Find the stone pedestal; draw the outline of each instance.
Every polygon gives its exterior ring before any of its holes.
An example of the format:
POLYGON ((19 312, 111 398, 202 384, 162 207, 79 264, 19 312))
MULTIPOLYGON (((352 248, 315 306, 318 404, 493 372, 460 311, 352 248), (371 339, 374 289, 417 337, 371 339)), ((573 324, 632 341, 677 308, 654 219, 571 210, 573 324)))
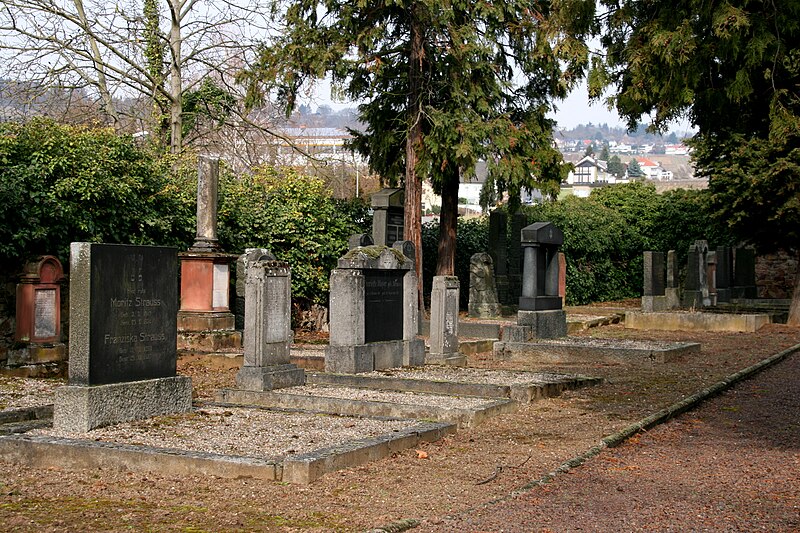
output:
POLYGON ((518 316, 517 321, 518 325, 530 328, 530 333, 532 338, 552 338, 565 337, 567 333, 566 312, 562 310, 534 311, 527 311, 523 310, 518 312, 518 316))
POLYGON ((430 350, 426 358, 426 364, 442 364, 454 366, 466 366, 466 357, 459 352, 458 327, 458 318, 460 285, 457 276, 434 276, 431 299, 430 350))
POLYGON ((178 314, 178 335, 177 346, 179 350, 197 353, 241 353, 242 345, 241 332, 235 330, 235 317, 229 307, 230 274, 229 265, 237 256, 230 254, 191 251, 179 254, 181 261, 181 302, 178 314))
POLYGON ((289 265, 285 262, 269 260, 251 262, 247 267, 246 280, 244 346, 244 363, 236 379, 237 385, 240 389, 264 391, 305 384, 305 371, 290 363, 291 321, 291 282, 289 265))

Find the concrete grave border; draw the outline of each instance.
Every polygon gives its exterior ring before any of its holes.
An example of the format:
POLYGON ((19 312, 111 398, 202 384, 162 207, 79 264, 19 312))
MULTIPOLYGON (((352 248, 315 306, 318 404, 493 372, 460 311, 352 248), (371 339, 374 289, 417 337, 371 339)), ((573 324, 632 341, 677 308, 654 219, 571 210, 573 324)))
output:
MULTIPOLYGON (((513 385, 444 381, 403 377, 375 376, 323 373, 307 373, 307 385, 326 385, 367 389, 425 393, 458 396, 475 396, 485 398, 511 399, 523 403, 529 403, 537 399, 555 397, 565 391, 599 384, 603 382, 602 378, 564 375, 562 379, 555 380, 551 382, 531 382, 513 385)), ((534 375, 539 373, 527 372, 534 375)))
POLYGON ((700 352, 701 344, 688 342, 682 343, 677 342, 661 348, 635 348, 619 346, 590 346, 582 344, 550 343, 544 340, 540 342, 495 342, 494 357, 503 360, 524 360, 529 362, 550 363, 605 362, 628 363, 638 361, 650 361, 656 363, 672 363, 684 356, 700 352))
POLYGON ((144 472, 155 471, 170 475, 211 475, 226 478, 250 478, 304 484, 308 484, 327 473, 377 460, 416 445, 422 441, 435 441, 456 431, 455 425, 441 422, 425 422, 409 420, 411 425, 403 430, 373 437, 353 440, 334 446, 282 459, 258 458, 106 442, 25 435, 0 435, 0 455, 6 461, 46 468, 52 467, 72 470, 103 468, 144 472))

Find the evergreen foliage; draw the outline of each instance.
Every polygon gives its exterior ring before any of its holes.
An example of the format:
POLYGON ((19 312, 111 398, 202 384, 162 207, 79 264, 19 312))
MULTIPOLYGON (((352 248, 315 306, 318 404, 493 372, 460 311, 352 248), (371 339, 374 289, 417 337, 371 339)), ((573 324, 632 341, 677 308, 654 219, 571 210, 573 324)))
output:
POLYGON ((605 60, 597 59, 589 79, 590 93, 598 97, 604 86, 617 86, 610 100, 632 128, 645 117, 651 118, 651 131, 664 130, 671 120, 687 115, 698 131, 693 140, 696 175, 708 177, 713 210, 737 236, 765 249, 779 247, 799 249, 800 219, 798 152, 800 145, 800 4, 796 0, 707 2, 699 0, 657 1, 633 0, 601 0, 608 12, 604 20, 602 42, 608 51, 605 60))
MULTIPOLYGON (((414 192, 408 190, 410 176, 430 176, 436 191, 443 194, 441 241, 447 241, 455 235, 458 179, 471 176, 479 159, 487 162, 490 182, 502 193, 507 191, 513 204, 518 203, 521 186, 536 187, 548 193, 555 193, 567 170, 552 142, 552 121, 546 117, 554 98, 564 98, 587 65, 587 47, 583 42, 593 22, 594 2, 584 0, 562 2, 511 0, 487 3, 423 1, 405 2, 351 2, 343 0, 291 0, 284 3, 282 36, 261 51, 259 61, 240 78, 249 83, 251 102, 259 102, 271 90, 290 110, 307 81, 331 74, 339 93, 363 103, 358 110, 367 130, 355 133, 354 147, 369 157, 371 169, 390 181, 405 177, 407 203, 414 192)), ((455 248, 446 245, 439 250, 446 271, 455 248)))

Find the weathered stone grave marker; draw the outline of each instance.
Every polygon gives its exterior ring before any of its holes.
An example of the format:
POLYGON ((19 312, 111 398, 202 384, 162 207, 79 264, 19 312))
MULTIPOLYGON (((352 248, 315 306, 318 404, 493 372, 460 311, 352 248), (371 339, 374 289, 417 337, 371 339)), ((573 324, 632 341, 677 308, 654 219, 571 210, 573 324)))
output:
POLYGON ((649 312, 662 311, 666 309, 664 260, 664 256, 663 252, 644 251, 643 254, 643 284, 642 311, 649 312))
POLYGON ((235 330, 235 316, 230 310, 229 294, 230 288, 230 264, 237 256, 223 252, 217 237, 217 213, 219 169, 219 160, 201 156, 198 161, 197 228, 195 241, 188 251, 180 254, 181 265, 180 309, 178 314, 179 344, 182 350, 210 353, 230 351, 237 352, 241 347, 241 333, 235 330))
POLYGON ((687 271, 682 298, 682 306, 688 308, 702 308, 710 305, 711 301, 709 297, 709 292, 707 274, 707 257, 709 249, 707 241, 703 240, 698 240, 689 247, 687 262, 687 271))
POLYGON ((244 341, 244 363, 236 378, 238 388, 248 390, 265 391, 304 384, 305 379, 304 371, 290 362, 291 324, 291 280, 289 264, 281 261, 276 261, 271 254, 260 254, 260 250, 250 251, 250 255, 246 260, 246 283, 244 341))
POLYGON ((329 372, 357 373, 402 366, 416 366, 424 363, 424 342, 416 337, 418 329, 417 280, 414 268, 413 245, 406 241, 399 241, 391 248, 378 245, 355 248, 339 259, 337 268, 331 273, 330 288, 330 341, 325 353, 325 369, 329 372))
POLYGON ((176 349, 177 287, 177 256, 174 248, 83 243, 71 243, 70 294, 69 385, 56 390, 54 428, 84 432, 100 426, 159 415, 187 411, 191 408, 191 378, 176 375, 177 357, 176 349))
POLYGON ((404 200, 405 196, 404 189, 386 188, 381 190, 371 196, 371 206, 373 210, 373 230, 372 237, 376 245, 391 246, 396 242, 401 240, 403 236, 404 218, 404 200))
POLYGON ((757 298, 757 290, 755 278, 755 251, 751 248, 736 248, 734 255, 734 277, 733 298, 740 299, 753 299, 757 298))
POLYGON ((458 320, 460 284, 458 278, 454 276, 434 276, 431 300, 430 349, 426 359, 427 363, 455 366, 465 366, 467 357, 459 352, 458 327, 458 320))
POLYGON ((484 318, 489 317, 496 317, 501 315, 501 308, 498 294, 496 289, 492 258, 490 254, 484 252, 471 255, 470 263, 470 278, 468 308, 468 313, 470 317, 484 318))
POLYGON ((61 340, 61 283, 64 278, 62 265, 55 256, 41 256, 27 263, 16 289, 16 329, 14 338, 17 344, 8 351, 6 365, 18 375, 36 376, 57 375, 65 370, 66 347, 61 340))

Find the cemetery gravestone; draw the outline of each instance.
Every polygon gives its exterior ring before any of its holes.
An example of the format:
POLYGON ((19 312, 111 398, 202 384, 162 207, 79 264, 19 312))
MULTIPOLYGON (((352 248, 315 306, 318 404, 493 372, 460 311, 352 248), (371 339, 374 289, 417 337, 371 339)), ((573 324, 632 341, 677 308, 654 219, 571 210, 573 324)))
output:
POLYGON ((236 279, 235 290, 236 294, 235 305, 235 328, 243 331, 245 322, 246 276, 247 270, 250 264, 256 261, 264 259, 269 260, 276 260, 269 250, 262 248, 247 248, 244 253, 237 258, 236 265, 236 279))
POLYGON ((372 237, 376 245, 391 246, 396 242, 402 240, 404 221, 404 203, 405 195, 403 189, 387 188, 379 191, 371 197, 371 206, 373 210, 373 228, 372 237))
POLYGON ((708 243, 704 240, 699 240, 689 247, 687 262, 687 272, 682 299, 682 306, 688 308, 699 308, 709 306, 711 302, 708 294, 707 265, 708 243))
POLYGON ((498 301, 498 295, 495 286, 493 271, 492 257, 487 253, 477 253, 470 258, 470 278, 468 312, 469 316, 480 318, 496 317, 501 315, 501 307, 498 301))
POLYGON ((676 309, 680 307, 679 287, 677 280, 677 259, 675 250, 670 250, 667 252, 666 275, 665 300, 666 309, 676 309))
POLYGON ((291 324, 291 284, 290 269, 287 263, 275 260, 271 254, 265 254, 256 259, 251 251, 250 261, 246 269, 246 282, 244 342, 244 363, 236 378, 238 388, 247 390, 264 391, 305 384, 305 372, 290 362, 291 324))
POLYGON ((715 275, 717 299, 717 303, 728 303, 731 301, 732 289, 734 285, 733 270, 733 253, 731 247, 727 246, 721 246, 716 249, 716 258, 717 262, 715 275))
POLYGON ((507 217, 506 212, 495 210, 490 212, 489 219, 489 252, 494 268, 494 283, 498 300, 502 302, 506 302, 510 299, 509 292, 507 242, 507 217))
POLYGON ((454 276, 434 276, 431 300, 430 349, 426 363, 443 364, 454 366, 464 366, 467 358, 459 352, 458 327, 459 295, 459 279, 454 276))
POLYGON ((643 253, 643 284, 642 311, 647 312, 662 311, 666 309, 664 259, 664 254, 660 252, 647 251, 643 253))
POLYGON ((733 298, 740 299, 752 299, 757 298, 757 290, 755 278, 755 251, 751 248, 736 248, 734 255, 734 277, 733 298))
POLYGON ((562 300, 558 293, 559 287, 559 275, 558 248, 563 242, 563 232, 550 222, 538 222, 522 229, 521 238, 524 262, 522 280, 522 295, 519 299, 519 310, 517 316, 518 329, 509 326, 503 330, 504 340, 518 340, 528 336, 539 338, 551 338, 567 336, 566 315, 562 308, 562 300))
POLYGON ((414 269, 413 246, 410 242, 400 241, 392 248, 377 245, 355 248, 339 259, 337 268, 331 273, 330 290, 330 341, 325 353, 325 369, 329 372, 356 373, 403 366, 417 366, 424 363, 424 342, 416 337, 418 329, 417 279, 414 269))
POLYGON ((69 386, 57 388, 54 415, 54 428, 80 432, 115 423, 165 414, 188 411, 191 407, 191 382, 189 378, 176 375, 177 295, 177 256, 174 248, 81 243, 71 243, 69 386))

